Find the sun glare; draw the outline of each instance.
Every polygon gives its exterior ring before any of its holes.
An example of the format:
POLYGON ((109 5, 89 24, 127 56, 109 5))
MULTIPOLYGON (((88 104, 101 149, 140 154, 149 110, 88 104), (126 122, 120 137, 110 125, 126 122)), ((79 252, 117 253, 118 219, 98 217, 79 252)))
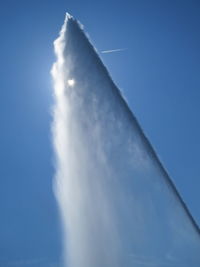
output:
POLYGON ((73 87, 75 83, 74 79, 70 79, 67 81, 68 85, 68 86, 73 87))

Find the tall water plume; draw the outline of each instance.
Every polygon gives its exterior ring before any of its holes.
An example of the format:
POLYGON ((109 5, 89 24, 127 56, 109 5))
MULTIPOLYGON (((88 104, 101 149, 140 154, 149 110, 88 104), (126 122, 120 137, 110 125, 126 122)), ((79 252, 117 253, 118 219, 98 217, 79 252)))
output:
POLYGON ((55 100, 53 130, 53 139, 55 151, 56 163, 55 191, 60 209, 63 228, 63 240, 65 261, 64 266, 73 267, 137 267, 146 266, 196 267, 200 266, 200 243, 199 228, 195 223, 185 205, 136 120, 92 45, 84 33, 83 28, 73 17, 67 15, 58 38, 54 43, 57 60, 52 69, 55 93, 55 100))

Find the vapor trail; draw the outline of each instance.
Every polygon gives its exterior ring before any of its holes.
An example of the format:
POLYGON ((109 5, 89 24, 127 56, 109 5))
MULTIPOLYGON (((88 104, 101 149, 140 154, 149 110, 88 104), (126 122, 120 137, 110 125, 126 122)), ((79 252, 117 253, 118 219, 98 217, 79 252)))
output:
POLYGON ((121 48, 119 49, 105 50, 101 51, 101 53, 108 53, 119 52, 124 51, 127 49, 125 48, 121 48))
POLYGON ((56 170, 54 190, 56 195, 60 210, 63 229, 64 267, 134 267, 155 265, 161 262, 160 266, 200 267, 200 242, 199 229, 192 217, 139 125, 101 61, 94 48, 86 36, 81 25, 71 16, 67 15, 59 36, 54 43, 57 60, 52 69, 55 102, 54 111, 54 121, 52 127, 56 170))

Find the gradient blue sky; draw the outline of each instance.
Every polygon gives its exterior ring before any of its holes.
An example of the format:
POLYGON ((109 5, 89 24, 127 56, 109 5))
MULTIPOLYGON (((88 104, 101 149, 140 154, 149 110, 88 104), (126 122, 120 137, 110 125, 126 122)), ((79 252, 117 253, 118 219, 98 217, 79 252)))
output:
POLYGON ((37 259, 31 266, 46 266, 44 262, 53 262, 59 258, 61 247, 60 231, 57 208, 52 191, 52 181, 54 172, 50 130, 51 118, 51 107, 53 102, 50 69, 55 58, 53 52, 53 43, 63 22, 66 11, 78 18, 84 25, 98 51, 120 48, 127 48, 127 50, 110 54, 101 54, 101 58, 106 65, 116 83, 122 90, 130 106, 168 171, 195 219, 200 225, 200 174, 200 144, 199 140, 200 132, 199 118, 200 106, 200 2, 192 0, 167 0, 97 1, 66 1, 52 0, 18 1, 2 0, 0 7, 1 39, 0 120, 1 125, 0 138, 1 147, 0 154, 1 161, 0 172, 0 210, 1 214, 0 229, 0 267, 4 267, 7 262, 15 262, 16 260, 37 259))

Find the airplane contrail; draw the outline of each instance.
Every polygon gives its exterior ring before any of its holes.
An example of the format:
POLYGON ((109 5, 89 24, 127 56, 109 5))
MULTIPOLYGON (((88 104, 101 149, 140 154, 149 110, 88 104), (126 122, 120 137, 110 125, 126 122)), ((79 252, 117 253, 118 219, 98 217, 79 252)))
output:
POLYGON ((101 51, 101 53, 108 53, 119 52, 124 51, 127 49, 125 48, 121 48, 119 49, 105 50, 101 51))

